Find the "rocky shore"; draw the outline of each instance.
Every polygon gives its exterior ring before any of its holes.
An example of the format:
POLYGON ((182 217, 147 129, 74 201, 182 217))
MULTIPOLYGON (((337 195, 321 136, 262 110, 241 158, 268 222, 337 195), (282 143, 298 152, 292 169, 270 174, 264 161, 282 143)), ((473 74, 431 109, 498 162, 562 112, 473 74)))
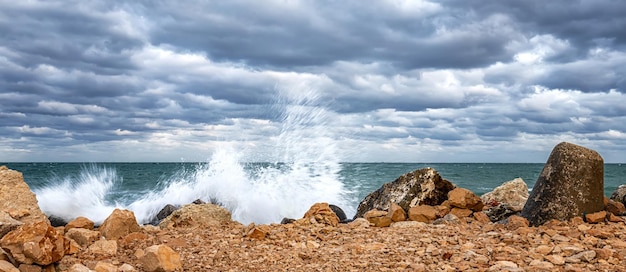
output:
POLYGON ((480 197, 445 180, 432 168, 419 169, 383 186, 362 201, 354 220, 345 220, 337 209, 326 203, 315 203, 300 219, 284 220, 285 224, 244 225, 232 220, 227 210, 214 204, 190 204, 173 211, 157 225, 139 225, 131 211, 117 209, 98 227, 89 218, 79 217, 62 226, 53 227, 37 205, 36 199, 19 172, 0 166, 0 271, 316 271, 626 271, 626 229, 623 203, 626 187, 619 188, 610 199, 597 194, 598 183, 602 183, 601 156, 581 147, 565 143, 555 147, 531 195, 522 179, 513 180, 480 197))

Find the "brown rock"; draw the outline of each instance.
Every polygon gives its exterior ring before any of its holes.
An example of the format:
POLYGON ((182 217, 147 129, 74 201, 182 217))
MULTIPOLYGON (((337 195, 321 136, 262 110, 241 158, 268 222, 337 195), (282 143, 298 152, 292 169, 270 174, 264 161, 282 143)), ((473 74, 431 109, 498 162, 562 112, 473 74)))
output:
POLYGON ((484 205, 482 201, 479 197, 469 190, 464 188, 456 188, 448 192, 448 200, 451 206, 463 209, 469 209, 473 211, 481 211, 484 205))
POLYGON ((519 216, 515 215, 511 215, 507 220, 506 227, 509 230, 515 230, 521 227, 527 227, 529 226, 529 222, 526 218, 519 216))
POLYGON ((303 218, 310 220, 314 219, 317 223, 329 225, 333 226, 337 226, 339 222, 339 217, 335 213, 330 207, 328 203, 316 203, 304 214, 303 218))
POLYGON ((263 240, 269 234, 270 230, 269 226, 265 225, 256 225, 252 223, 248 226, 248 230, 245 235, 245 236, 252 239, 263 240))
POLYGON ((354 218, 362 217, 366 211, 377 209, 380 210, 388 210, 390 203, 398 204, 403 210, 408 211, 410 207, 424 204, 433 206, 441 204, 447 197, 447 193, 451 190, 455 188, 455 185, 448 181, 441 178, 438 172, 431 168, 425 168, 404 174, 392 182, 386 183, 380 188, 366 196, 360 203, 354 218))
POLYGON ((76 228, 81 228, 90 230, 94 229, 94 222, 89 219, 85 217, 78 217, 73 220, 69 222, 65 225, 65 231, 66 233, 69 229, 76 228))
POLYGON ((231 213, 224 208, 213 204, 188 204, 175 211, 162 221, 159 225, 162 228, 166 228, 189 227, 194 226, 198 227, 217 226, 231 221, 231 213))
POLYGON ((17 171, 8 169, 6 166, 0 166, 0 211, 3 211, 7 213, 13 218, 24 223, 38 222, 43 221, 49 223, 47 216, 41 211, 35 195, 24 181, 22 173, 17 171))
POLYGON ((492 191, 484 194, 481 197, 482 202, 489 206, 496 206, 501 203, 506 203, 511 210, 518 212, 522 210, 529 196, 527 184, 520 178, 513 179, 515 180, 508 181, 497 187, 492 191))
POLYGON ((118 248, 117 243, 115 240, 98 240, 88 247, 88 251, 94 254, 100 255, 111 256, 116 255, 117 253, 118 248))
POLYGON ((110 240, 113 240, 121 238, 132 232, 137 232, 141 229, 136 220, 135 216, 133 212, 128 210, 115 209, 112 213, 102 224, 98 229, 103 236, 110 240))
POLYGON ((624 219, 622 217, 614 215, 615 214, 609 213, 608 214, 608 218, 607 218, 609 222, 613 222, 615 223, 620 222, 624 222, 624 219))
POLYGON ((0 260, 0 272, 20 272, 19 269, 14 266, 9 262, 4 260, 0 260))
POLYGON ((473 215, 475 220, 482 223, 490 223, 491 221, 489 217, 483 212, 474 212, 473 215))
POLYGON ((134 241, 140 240, 138 241, 140 241, 148 239, 149 236, 147 234, 140 232, 134 232, 125 236, 122 240, 122 245, 127 245, 134 241))
MULTIPOLYGON (((132 265, 128 264, 123 264, 119 267, 118 268, 118 272, 133 272, 137 271, 132 265)), ((201 204, 203 203, 198 203, 201 204)))
POLYGON ((94 270, 96 272, 117 272, 117 266, 107 262, 100 261, 95 265, 94 270))
POLYGON ((20 264, 19 268, 18 268, 20 272, 40 272, 42 271, 42 267, 38 266, 39 265, 25 264, 20 264))
POLYGON ((142 265, 144 270, 149 272, 154 271, 174 271, 182 268, 181 260, 179 254, 167 246, 165 245, 154 245, 145 249, 144 254, 139 259, 139 261, 142 265))
POLYGON ((611 195, 610 199, 623 204, 626 205, 626 184, 625 184, 618 186, 618 187, 611 195))
POLYGON ((438 205, 433 207, 437 210, 437 216, 438 218, 442 218, 443 217, 449 213, 450 213, 451 209, 449 206, 443 205, 438 205))
POLYGON ((585 221, 588 223, 598 223, 603 222, 606 220, 607 216, 607 212, 605 211, 599 211, 599 212, 588 214, 585 215, 585 221))
POLYGON ((369 211, 364 214, 364 218, 374 226, 377 227, 386 227, 390 226, 392 222, 391 217, 387 216, 388 212, 386 211, 376 210, 373 210, 369 211))
POLYGON ((430 223, 437 218, 437 211, 433 206, 427 205, 421 205, 410 208, 408 214, 409 220, 427 223, 430 223))
POLYGON ((23 224, 23 223, 13 218, 7 213, 3 211, 0 211, 0 238, 1 238, 7 233, 23 224))
POLYGON ((350 228, 366 228, 370 227, 370 222, 366 219, 362 218, 359 218, 355 219, 351 222, 347 224, 350 228))
POLYGON ((594 249, 596 253, 596 258, 603 260, 606 260, 613 255, 613 250, 611 249, 607 249, 604 248, 600 249, 594 249))
POLYGON ((392 222, 396 222, 405 221, 406 219, 406 212, 398 205, 394 203, 391 203, 387 216, 389 216, 392 222))
POLYGON ((522 211, 522 216, 528 219, 531 225, 535 226, 540 225, 551 219, 556 219, 564 221, 576 216, 597 212, 603 209, 604 176, 603 159, 597 152, 574 144, 563 142, 554 147, 522 211))
POLYGON ((31 264, 35 263, 41 265, 48 265, 61 259, 64 255, 67 241, 64 239, 63 235, 54 228, 46 220, 41 222, 29 223, 22 225, 16 229, 6 234, 0 241, 0 246, 15 259, 17 263, 31 264))
POLYGON ((620 202, 615 201, 611 199, 604 197, 604 200, 605 210, 610 213, 614 215, 619 216, 623 215, 626 211, 626 207, 620 202))
POLYGON ((77 242, 70 238, 65 237, 67 238, 65 239, 69 241, 69 243, 67 243, 65 250, 65 255, 70 255, 75 254, 79 252, 83 249, 77 242))
POLYGON ((460 208, 454 207, 456 208, 452 208, 449 214, 452 214, 458 217, 459 218, 463 218, 468 217, 472 215, 473 211, 469 209, 460 208))
POLYGON ((83 265, 84 264, 80 264, 76 263, 78 264, 74 264, 69 268, 68 272, 93 272, 88 267, 83 265))
POLYGON ((73 228, 68 230, 65 236, 77 242, 81 247, 85 248, 92 244, 94 242, 100 239, 101 235, 101 233, 100 232, 87 229, 79 228, 73 228))

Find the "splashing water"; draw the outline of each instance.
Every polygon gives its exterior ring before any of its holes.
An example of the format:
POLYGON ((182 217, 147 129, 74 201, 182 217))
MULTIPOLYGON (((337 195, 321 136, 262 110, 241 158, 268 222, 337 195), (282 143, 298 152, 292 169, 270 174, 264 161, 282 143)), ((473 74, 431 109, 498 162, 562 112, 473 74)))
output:
POLYGON ((198 199, 208 202, 216 202, 231 211, 233 219, 246 224, 250 222, 261 223, 279 222, 283 217, 300 218, 315 202, 327 202, 342 207, 348 216, 354 213, 352 192, 344 188, 338 174, 341 169, 334 142, 327 123, 329 112, 319 105, 317 95, 313 90, 307 89, 301 92, 282 90, 278 102, 273 108, 280 111, 281 132, 275 139, 272 157, 277 158, 273 163, 244 164, 246 157, 242 151, 229 147, 217 148, 208 163, 198 164, 191 170, 182 169, 160 181, 155 188, 148 188, 139 193, 123 192, 122 180, 113 169, 95 166, 84 168, 78 176, 52 179, 53 184, 35 190, 40 205, 46 214, 68 220, 82 215, 99 224, 116 208, 123 208, 132 210, 140 223, 149 223, 166 204, 183 205, 198 199), (117 198, 111 196, 115 194, 123 194, 117 198))

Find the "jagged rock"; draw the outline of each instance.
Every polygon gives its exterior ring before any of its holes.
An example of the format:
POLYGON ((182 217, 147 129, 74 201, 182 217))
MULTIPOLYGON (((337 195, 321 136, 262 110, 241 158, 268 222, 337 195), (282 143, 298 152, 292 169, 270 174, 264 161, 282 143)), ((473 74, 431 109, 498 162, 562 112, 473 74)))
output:
POLYGON ((205 202, 200 199, 197 199, 193 201, 192 204, 206 204, 206 202, 205 202))
POLYGON ((437 218, 437 211, 433 206, 427 205, 420 205, 418 206, 412 207, 409 209, 408 216, 409 220, 414 221, 422 222, 426 223, 430 223, 437 218))
POLYGON ((474 212, 473 215, 474 219, 479 222, 484 223, 488 223, 492 222, 490 218, 486 213, 482 212, 474 212))
POLYGON ((336 214, 339 219, 339 222, 342 223, 346 223, 347 221, 347 216, 346 216, 344 211, 339 207, 335 205, 331 204, 329 204, 329 206, 334 213, 336 214))
POLYGON ((391 217, 387 216, 388 212, 386 211, 376 210, 373 210, 366 212, 363 216, 369 223, 376 227, 389 227, 392 222, 391 217))
POLYGON ((603 180, 604 176, 603 159, 597 152, 571 143, 562 142, 553 149, 522 211, 522 216, 528 219, 531 225, 536 226, 544 223, 551 219, 565 220, 585 214, 597 212, 603 209, 604 185, 603 180))
POLYGON ((162 228, 191 227, 189 226, 216 226, 226 222, 231 222, 231 213, 224 208, 213 204, 188 204, 175 211, 169 216, 162 221, 159 225, 162 228))
POLYGON ((139 257, 139 261, 142 265, 144 270, 149 272, 156 271, 166 271, 164 272, 174 271, 182 268, 181 258, 179 254, 169 247, 161 244, 162 245, 154 245, 149 247, 144 250, 144 254, 139 257))
POLYGON ((97 231, 87 229, 79 228, 72 228, 65 234, 66 236, 67 237, 77 242, 81 247, 85 248, 87 247, 96 241, 100 239, 101 235, 101 233, 97 231))
POLYGON ((519 213, 515 211, 506 203, 501 203, 496 206, 489 207, 488 209, 483 211, 489 218, 492 222, 497 222, 507 218, 512 215, 519 213))
POLYGON ((24 223, 28 223, 44 221, 50 223, 47 217, 40 209, 35 195, 24 181, 22 173, 17 171, 8 169, 6 166, 0 166, 0 211, 3 211, 7 213, 13 218, 24 223))
POLYGON ((324 224, 333 226, 337 226, 339 222, 339 217, 335 213, 330 207, 328 203, 316 203, 304 214, 303 218, 310 221, 315 220, 316 223, 324 224))
POLYGON ((486 193, 481 196, 481 199, 483 203, 488 206, 496 206, 502 203, 506 203, 511 210, 516 212, 520 212, 523 208, 529 196, 527 184, 520 178, 516 178, 516 179, 506 182, 499 186, 495 188, 490 192, 486 193))
POLYGON ((110 240, 113 240, 121 238, 132 232, 137 232, 141 229, 136 220, 135 216, 133 212, 128 210, 115 209, 104 221, 98 229, 103 236, 110 240))
POLYGON ((392 222, 396 222, 405 221, 406 219, 406 212, 398 205, 394 203, 391 203, 387 216, 390 218, 392 222))
POLYGON ((94 228, 94 222, 89 219, 85 217, 78 217, 73 220, 69 222, 65 225, 65 232, 73 228, 80 228, 84 229, 93 230, 94 228))
POLYGON ((604 197, 604 204, 605 208, 604 209, 608 212, 612 213, 613 215, 620 216, 626 213, 626 207, 620 202, 604 197))
POLYGON ((21 225, 23 225, 23 223, 13 218, 7 213, 3 211, 0 211, 0 238, 1 238, 7 233, 15 229, 21 225))
POLYGON ((598 223, 603 222, 606 220, 607 216, 607 212, 605 211, 601 211, 597 212, 588 214, 585 214, 585 221, 588 223, 598 223))
POLYGON ((263 240, 269 233, 270 232, 270 228, 266 225, 256 225, 252 222, 247 228, 247 230, 245 234, 245 236, 252 239, 263 240))
POLYGON ((529 225, 529 221, 525 218, 515 215, 511 215, 506 221, 506 228, 509 230, 515 230, 521 227, 528 227, 529 225))
POLYGON ((615 201, 620 202, 625 205, 626 205, 626 184, 625 184, 618 186, 615 191, 611 194, 610 199, 611 199, 615 201))
POLYGON ((117 242, 114 240, 106 240, 103 239, 96 241, 88 247, 88 251, 94 254, 107 256, 111 256, 116 255, 118 247, 117 242))
POLYGON ((460 218, 462 218, 469 217, 471 214, 472 216, 473 211, 469 209, 463 208, 453 207, 455 208, 452 208, 449 214, 452 214, 460 218))
POLYGON ((464 188, 456 188, 448 192, 447 197, 448 195, 448 200, 451 206, 463 209, 469 209, 473 211, 481 211, 483 207, 483 203, 479 197, 469 190, 464 188))
POLYGON ((441 178, 438 172, 432 168, 425 168, 404 174, 392 182, 386 183, 380 188, 366 196, 360 203, 354 218, 362 217, 365 212, 375 209, 382 210, 388 210, 391 202, 399 205, 406 211, 415 206, 424 204, 434 206, 439 205, 447 199, 447 193, 456 187, 455 185, 448 181, 441 178))
POLYGON ((20 272, 20 270, 14 266, 9 262, 4 260, 0 260, 0 271, 3 272, 20 272))
POLYGON ((46 221, 30 223, 22 225, 16 229, 6 234, 0 241, 0 245, 17 263, 47 265, 53 263, 61 259, 64 255, 67 241, 63 237, 62 233, 59 232, 46 221))
MULTIPOLYGON (((158 214, 157 212, 156 218, 159 222, 160 221, 166 218, 171 214, 178 209, 180 208, 170 204, 168 204, 160 210, 158 214)), ((194 203, 192 204, 197 204, 195 203, 194 203)))

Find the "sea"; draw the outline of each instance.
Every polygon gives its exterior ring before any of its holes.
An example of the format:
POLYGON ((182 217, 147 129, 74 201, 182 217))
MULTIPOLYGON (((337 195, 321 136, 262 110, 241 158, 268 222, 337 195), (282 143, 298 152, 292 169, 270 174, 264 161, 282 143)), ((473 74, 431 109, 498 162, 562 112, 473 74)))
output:
MULTIPOLYGON (((41 209, 48 215, 68 221, 81 215, 99 224, 116 208, 132 210, 140 223, 149 223, 166 204, 183 205, 199 199, 205 202, 218 203, 230 211, 233 219, 245 224, 252 222, 262 224, 279 222, 284 218, 301 218, 313 203, 326 202, 341 207, 349 218, 353 216, 360 201, 368 194, 408 172, 427 167, 436 169, 443 178, 480 195, 507 181, 520 177, 532 188, 544 164, 474 163, 342 163, 343 156, 334 139, 357 137, 360 135, 338 135, 334 129, 337 116, 314 88, 303 82, 294 86, 277 88, 276 101, 269 105, 265 114, 276 128, 275 134, 267 137, 271 160, 261 160, 253 153, 230 146, 221 146, 212 151, 205 162, 154 163, 106 163, 88 162, 72 163, 50 162, 25 163, 5 162, 0 163, 23 173, 25 181, 36 195, 41 209)), ((605 164, 604 186, 607 197, 619 185, 626 182, 626 164, 605 164)))
MULTIPOLYGON (((68 221, 78 216, 84 216, 98 223, 103 221, 115 208, 132 209, 140 223, 149 223, 166 204, 183 205, 198 199, 208 202, 218 203, 231 211, 233 219, 243 223, 278 223, 283 218, 301 218, 311 205, 317 202, 326 202, 340 206, 349 217, 353 216, 360 201, 368 194, 405 173, 430 166, 438 171, 442 177, 461 187, 469 189, 478 195, 482 195, 505 182, 519 177, 525 181, 531 190, 543 167, 541 163, 340 163, 335 165, 304 163, 242 163, 224 158, 225 154, 216 154, 210 162, 194 163, 0 163, 23 173, 25 181, 36 194, 40 207, 47 215, 57 217, 68 221)), ((605 164, 605 195, 609 196, 620 185, 626 183, 626 164, 605 164)))

